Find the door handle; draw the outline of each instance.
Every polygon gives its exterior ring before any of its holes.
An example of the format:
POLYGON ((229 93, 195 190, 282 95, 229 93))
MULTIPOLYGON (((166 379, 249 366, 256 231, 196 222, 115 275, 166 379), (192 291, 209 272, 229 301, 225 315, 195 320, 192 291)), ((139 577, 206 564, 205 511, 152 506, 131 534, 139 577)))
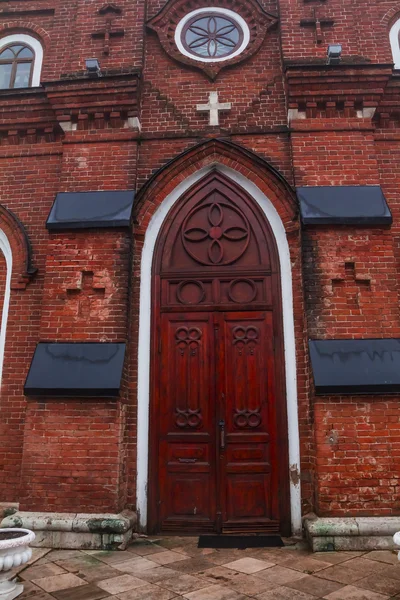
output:
POLYGON ((225 422, 222 418, 219 422, 220 432, 220 449, 223 450, 225 449, 225 422))

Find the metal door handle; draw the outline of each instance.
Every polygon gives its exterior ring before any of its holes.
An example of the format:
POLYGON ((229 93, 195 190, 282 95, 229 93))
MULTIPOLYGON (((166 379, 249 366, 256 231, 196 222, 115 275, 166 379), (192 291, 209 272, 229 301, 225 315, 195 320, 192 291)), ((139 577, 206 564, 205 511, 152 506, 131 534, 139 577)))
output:
POLYGON ((219 422, 220 432, 220 449, 224 450, 225 448, 225 422, 222 418, 219 422))

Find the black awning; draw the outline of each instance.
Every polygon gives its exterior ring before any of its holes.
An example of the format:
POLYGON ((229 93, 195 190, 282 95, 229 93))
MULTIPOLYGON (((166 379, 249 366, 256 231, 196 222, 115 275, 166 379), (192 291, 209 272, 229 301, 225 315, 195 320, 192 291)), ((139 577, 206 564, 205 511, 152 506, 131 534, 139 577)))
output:
POLYGON ((309 346, 316 393, 317 395, 330 394, 341 394, 346 395, 357 394, 400 393, 400 339, 364 339, 348 340, 309 340, 309 346))
POLYGON ((297 194, 299 199, 302 222, 306 225, 318 225, 333 224, 346 225, 350 224, 361 225, 390 225, 392 221, 392 216, 380 186, 318 186, 316 187, 297 187, 297 194))
POLYGON ((129 227, 134 198, 134 191, 128 190, 126 191, 69 192, 58 193, 55 200, 46 223, 47 229, 52 230, 93 228, 129 227))
POLYGON ((125 352, 125 343, 39 343, 36 348, 25 384, 24 391, 26 395, 69 397, 73 396, 98 397, 115 397, 119 395, 125 352))

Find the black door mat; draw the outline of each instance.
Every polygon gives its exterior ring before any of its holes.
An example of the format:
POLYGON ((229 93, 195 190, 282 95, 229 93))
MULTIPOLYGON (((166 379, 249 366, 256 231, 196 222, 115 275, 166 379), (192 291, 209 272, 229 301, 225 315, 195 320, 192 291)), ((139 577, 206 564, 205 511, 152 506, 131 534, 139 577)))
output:
POLYGON ((283 542, 280 536, 276 535, 251 535, 247 536, 233 535, 201 535, 199 538, 198 547, 202 548, 241 549, 263 547, 280 547, 284 546, 283 542))

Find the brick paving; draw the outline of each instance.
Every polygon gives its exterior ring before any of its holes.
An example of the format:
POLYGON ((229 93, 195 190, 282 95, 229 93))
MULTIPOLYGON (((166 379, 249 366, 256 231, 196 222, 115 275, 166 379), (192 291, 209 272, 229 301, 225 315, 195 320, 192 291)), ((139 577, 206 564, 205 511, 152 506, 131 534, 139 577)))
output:
POLYGON ((301 544, 282 548, 234 550, 197 548, 198 538, 161 537, 155 538, 139 538, 124 552, 114 552, 66 550, 36 551, 36 560, 18 574, 26 586, 20 600, 244 600, 250 598, 261 600, 375 600, 400 599, 400 565, 395 552, 385 551, 326 553, 311 553, 301 544))

